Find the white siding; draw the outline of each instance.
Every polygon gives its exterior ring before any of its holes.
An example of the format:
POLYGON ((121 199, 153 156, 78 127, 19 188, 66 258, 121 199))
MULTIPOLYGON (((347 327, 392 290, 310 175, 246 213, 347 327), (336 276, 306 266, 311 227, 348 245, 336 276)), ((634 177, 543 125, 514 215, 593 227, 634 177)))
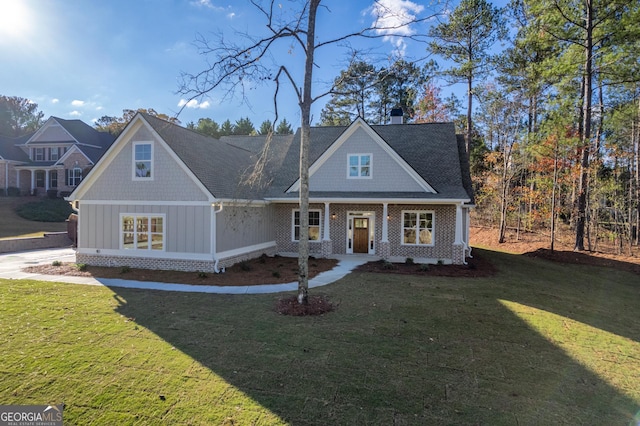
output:
POLYGON ((352 136, 339 147, 333 154, 310 178, 310 191, 334 191, 338 190, 347 192, 354 191, 377 191, 384 192, 388 191, 401 192, 420 192, 424 190, 395 160, 362 129, 357 129, 352 136), (348 154, 372 154, 371 179, 347 179, 348 154))
POLYGON ((216 227, 217 239, 216 237, 217 252, 222 252, 274 241, 276 240, 275 231, 275 218, 274 214, 275 210, 273 206, 249 206, 225 207, 222 212, 217 215, 216 220, 216 227))
POLYGON ((113 204, 114 205, 80 204, 79 236, 78 247, 84 249, 120 250, 120 213, 149 213, 164 214, 166 218, 165 229, 165 252, 197 254, 205 254, 210 253, 211 213, 212 206, 208 205, 198 206, 138 205, 133 204, 129 205, 113 204))
POLYGON ((158 140, 143 125, 133 135, 109 165, 96 180, 82 198, 84 200, 137 200, 152 201, 156 200, 171 201, 207 201, 207 196, 180 166, 158 140), (133 164, 132 146, 134 141, 153 141, 153 179, 148 181, 133 180, 132 176, 133 164))

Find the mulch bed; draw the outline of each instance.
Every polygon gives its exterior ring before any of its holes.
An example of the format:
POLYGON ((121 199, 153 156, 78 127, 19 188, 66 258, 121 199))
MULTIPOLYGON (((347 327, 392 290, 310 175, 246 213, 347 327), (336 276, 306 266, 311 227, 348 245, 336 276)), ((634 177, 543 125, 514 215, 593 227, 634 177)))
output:
POLYGON ((422 276, 461 277, 486 277, 494 275, 496 271, 495 267, 485 258, 480 254, 476 252, 473 258, 467 259, 467 265, 426 265, 410 263, 393 263, 382 261, 369 262, 356 268, 355 272, 365 272, 422 276))

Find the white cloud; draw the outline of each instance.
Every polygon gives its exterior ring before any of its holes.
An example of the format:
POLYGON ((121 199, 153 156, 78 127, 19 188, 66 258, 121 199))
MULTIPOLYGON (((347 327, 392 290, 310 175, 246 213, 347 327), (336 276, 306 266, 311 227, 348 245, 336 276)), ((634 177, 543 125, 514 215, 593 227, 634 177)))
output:
POLYGON ((224 11, 224 7, 217 6, 213 4, 212 0, 193 0, 195 1, 191 1, 191 4, 199 7, 203 7, 211 9, 217 11, 224 11))
POLYGON ((184 99, 181 99, 178 104, 178 107, 184 107, 194 109, 206 109, 210 107, 210 102, 208 101, 200 102, 196 99, 192 99, 188 101, 184 99))
POLYGON ((84 106, 85 102, 81 100, 73 100, 71 103, 72 106, 79 107, 84 106))
POLYGON ((230 19, 231 19, 235 18, 236 14, 234 12, 230 12, 232 13, 227 14, 227 18, 230 19))
POLYGON ((57 98, 53 98, 51 101, 52 104, 56 104, 59 103, 59 99, 57 98))
POLYGON ((394 45, 398 54, 404 56, 406 49, 406 41, 400 36, 410 36, 416 33, 408 23, 416 19, 418 14, 424 10, 424 6, 409 0, 379 0, 374 3, 370 9, 370 13, 374 18, 373 26, 377 28, 376 33, 384 36, 383 40, 389 42, 394 45))
POLYGON ((78 117, 82 115, 82 113, 76 110, 69 112, 69 115, 74 117, 78 117))

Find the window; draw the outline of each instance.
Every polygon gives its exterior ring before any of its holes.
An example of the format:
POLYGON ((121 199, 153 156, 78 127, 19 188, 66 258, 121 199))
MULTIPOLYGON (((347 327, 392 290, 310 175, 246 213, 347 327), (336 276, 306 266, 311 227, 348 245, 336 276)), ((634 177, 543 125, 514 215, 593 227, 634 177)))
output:
POLYGON ((45 161, 45 159, 44 155, 45 151, 44 148, 35 148, 34 151, 34 161, 45 161))
POLYGON ((36 187, 40 188, 44 188, 45 186, 45 171, 39 170, 35 172, 35 179, 36 187))
POLYGON ((152 145, 149 141, 143 143, 134 143, 133 148, 133 165, 134 163, 133 172, 133 179, 152 179, 153 154, 152 145))
POLYGON ((65 170, 67 177, 66 182, 67 180, 67 186, 76 186, 81 182, 82 178, 82 169, 78 167, 76 167, 72 169, 65 169, 65 170))
POLYGON ((404 211, 402 223, 403 229, 403 245, 433 245, 433 212, 423 211, 404 211))
POLYGON ((348 157, 348 178, 371 178, 371 154, 350 154, 348 157))
POLYGON ((153 250, 164 251, 164 216, 129 214, 121 215, 121 245, 124 250, 153 250))
POLYGON ((50 187, 53 188, 57 188, 58 186, 58 174, 57 170, 52 170, 50 173, 50 187))
POLYGON ((55 147, 57 148, 50 148, 49 157, 50 161, 57 161, 59 158, 59 148, 55 147))
MULTIPOLYGON (((319 241, 321 233, 320 226, 320 210, 309 210, 309 241, 319 241)), ((300 210, 293 210, 293 222, 292 226, 293 230, 292 235, 294 241, 299 241, 300 235, 300 210)))

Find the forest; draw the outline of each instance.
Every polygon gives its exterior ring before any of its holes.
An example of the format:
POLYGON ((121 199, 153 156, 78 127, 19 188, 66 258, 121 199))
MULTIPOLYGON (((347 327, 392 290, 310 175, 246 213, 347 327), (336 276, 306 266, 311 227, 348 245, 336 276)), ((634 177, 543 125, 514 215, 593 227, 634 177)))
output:
MULTIPOLYGON (((419 60, 398 57, 381 66, 380 61, 367 56, 366 52, 354 52, 348 66, 338 74, 316 125, 347 125, 359 115, 371 124, 387 124, 391 108, 403 108, 405 123, 453 121, 466 141, 475 192, 476 209, 473 217, 477 224, 497 227, 501 243, 509 230, 544 232, 553 250, 556 230, 569 228, 575 237, 574 250, 597 250, 600 243, 614 244, 618 253, 627 253, 640 244, 640 3, 636 0, 513 0, 502 9, 485 0, 462 0, 415 41, 425 44, 425 57, 419 60), (463 95, 441 95, 450 86, 464 87, 463 95)), ((0 96, 0 135, 18 136, 38 127, 44 117, 34 103, 18 97, 0 96)), ((186 127, 217 137, 230 134, 292 133, 297 126, 282 120, 274 131, 267 120, 256 129, 248 116, 234 123, 204 118, 186 127)), ((136 111, 126 109, 122 117, 103 117, 94 124, 99 129, 119 133, 136 111)), ((178 123, 177 118, 159 114, 150 108, 147 112, 178 123)))

